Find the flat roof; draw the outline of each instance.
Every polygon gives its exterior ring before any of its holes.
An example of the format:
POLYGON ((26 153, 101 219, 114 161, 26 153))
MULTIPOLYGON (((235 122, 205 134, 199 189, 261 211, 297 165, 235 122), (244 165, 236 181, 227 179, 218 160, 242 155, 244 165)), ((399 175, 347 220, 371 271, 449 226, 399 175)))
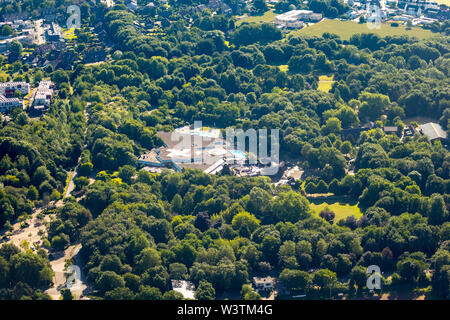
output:
POLYGON ((425 135, 431 140, 437 139, 439 138, 443 139, 447 139, 447 134, 440 125, 436 123, 431 122, 421 125, 420 126, 420 127, 424 135, 425 135))
POLYGON ((155 161, 163 163, 172 162, 182 169, 190 168, 205 171, 214 171, 222 165, 224 157, 233 158, 234 156, 226 147, 226 141, 219 137, 213 137, 209 135, 201 135, 191 132, 185 133, 179 130, 171 132, 164 132, 162 131, 157 133, 163 142, 165 146, 158 149, 155 161))

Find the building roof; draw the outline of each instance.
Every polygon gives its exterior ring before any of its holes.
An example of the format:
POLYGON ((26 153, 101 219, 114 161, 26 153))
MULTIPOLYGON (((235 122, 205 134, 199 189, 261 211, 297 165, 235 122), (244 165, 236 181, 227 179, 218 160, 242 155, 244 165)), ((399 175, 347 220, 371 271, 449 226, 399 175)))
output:
POLYGON ((37 91, 35 95, 35 99, 47 99, 48 94, 49 95, 52 96, 52 92, 50 91, 37 91))
POLYGON ((447 139, 447 134, 440 125, 436 123, 430 122, 431 123, 427 123, 420 126, 423 134, 427 136, 430 140, 441 139, 447 139))
POLYGON ((269 276, 267 277, 253 277, 253 280, 255 284, 261 284, 270 283, 274 284, 273 283, 275 279, 275 278, 269 276))
POLYGON ((172 161, 179 165, 182 168, 194 168, 202 170, 205 170, 214 165, 225 156, 232 157, 232 153, 226 149, 224 139, 208 136, 204 136, 188 133, 175 132, 158 132, 158 136, 163 140, 165 147, 159 149, 159 158, 163 161, 172 161))
POLYGON ((19 102, 21 101, 17 98, 7 98, 1 94, 0 95, 0 102, 19 102))
POLYGON ((185 299, 195 299, 195 286, 192 282, 183 280, 171 280, 172 288, 173 290, 181 293, 185 299))
POLYGON ((3 87, 17 86, 18 85, 26 86, 29 84, 25 82, 3 82, 5 83, 0 83, 0 86, 3 87))
POLYGON ((385 126, 383 129, 384 132, 396 132, 398 131, 398 127, 396 126, 385 126))

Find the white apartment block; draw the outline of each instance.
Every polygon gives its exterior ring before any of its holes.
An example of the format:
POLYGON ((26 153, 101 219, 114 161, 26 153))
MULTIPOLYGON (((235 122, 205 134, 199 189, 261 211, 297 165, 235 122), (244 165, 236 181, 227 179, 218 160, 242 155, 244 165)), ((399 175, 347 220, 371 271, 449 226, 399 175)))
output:
POLYGON ((24 82, 7 82, 5 83, 0 83, 0 94, 7 98, 13 97, 16 91, 18 91, 23 95, 27 95, 30 91, 30 86, 28 83, 24 82))
POLYGON ((303 22, 306 21, 316 22, 322 20, 322 14, 315 13, 310 10, 292 10, 275 17, 275 24, 285 27, 295 28, 299 28, 303 26, 303 22))
POLYGON ((39 85, 36 91, 34 98, 34 106, 43 106, 48 107, 50 104, 51 100, 53 96, 55 86, 52 82, 47 80, 48 81, 40 81, 39 85))
POLYGON ((0 94, 0 111, 1 113, 5 113, 10 111, 13 109, 18 107, 23 108, 23 102, 21 101, 17 98, 6 98, 4 95, 0 94))

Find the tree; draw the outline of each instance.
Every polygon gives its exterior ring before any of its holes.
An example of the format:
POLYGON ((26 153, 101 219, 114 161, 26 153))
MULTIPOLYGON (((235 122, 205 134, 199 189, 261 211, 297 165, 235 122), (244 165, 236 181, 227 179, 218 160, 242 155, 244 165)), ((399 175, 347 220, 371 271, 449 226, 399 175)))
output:
POLYGON ((330 117, 326 122, 326 123, 321 129, 323 135, 328 135, 332 133, 337 134, 339 134, 341 130, 341 122, 338 118, 334 117, 330 117))
POLYGON ((253 187, 249 194, 249 199, 247 203, 247 210, 259 218, 262 219, 270 217, 270 203, 272 196, 265 190, 259 187, 253 187))
POLYGON ((289 69, 291 72, 297 72, 306 73, 310 72, 313 68, 315 61, 314 57, 310 54, 307 54, 303 56, 292 56, 289 61, 288 63, 289 69))
POLYGON ((359 97, 359 99, 362 103, 359 110, 359 119, 366 119, 374 121, 379 119, 379 118, 388 107, 390 104, 390 100, 388 96, 379 93, 375 93, 363 92, 359 97))
POLYGON ((141 273, 150 268, 155 267, 161 264, 161 259, 160 255, 158 251, 152 248, 146 248, 138 255, 137 259, 136 270, 141 273))
POLYGON ((75 189, 78 190, 82 190, 89 185, 89 178, 88 178, 84 176, 79 176, 74 179, 75 189))
POLYGON ((274 26, 267 23, 262 24, 244 24, 238 27, 232 35, 234 42, 238 45, 246 45, 261 41, 261 42, 281 40, 282 34, 280 30, 274 26))
POLYGON ((305 192, 308 194, 312 194, 316 193, 316 189, 317 187, 315 183, 311 181, 307 183, 305 187, 305 192))
POLYGON ((12 62, 14 62, 18 60, 19 59, 22 52, 22 45, 17 40, 13 40, 10 45, 9 51, 10 49, 9 60, 12 62))
POLYGON ((201 280, 195 292, 195 298, 198 300, 214 300, 215 298, 215 291, 211 283, 208 282, 204 280, 201 280))
POLYGON ((125 275, 124 273, 125 286, 134 292, 138 292, 140 286, 141 280, 139 276, 131 273, 126 273, 125 275))
POLYGON ((164 292, 162 299, 165 300, 183 300, 184 298, 183 294, 179 292, 171 290, 164 292))
POLYGON ((253 289, 250 285, 246 284, 242 285, 242 288, 240 292, 241 296, 243 300, 261 300, 261 296, 256 292, 253 289))
POLYGON ((27 198, 33 201, 38 199, 39 198, 39 194, 38 191, 35 186, 31 185, 28 189, 27 194, 27 198))
POLYGON ((247 212, 243 211, 234 216, 232 220, 232 225, 233 229, 238 230, 242 228, 246 228, 249 230, 250 234, 254 232, 259 226, 260 222, 255 216, 247 212))
POLYGON ((281 246, 279 250, 278 256, 279 256, 280 265, 284 265, 287 268, 291 268, 293 269, 298 267, 297 258, 296 260, 295 253, 296 255, 295 248, 295 243, 292 241, 285 241, 281 246))
POLYGON ((136 300, 161 300, 163 296, 162 296, 161 292, 158 288, 147 286, 142 286, 139 293, 136 296, 136 300))
POLYGON ((195 221, 194 222, 194 226, 203 232, 210 228, 210 224, 211 224, 209 216, 210 215, 206 212, 199 212, 196 217, 195 221))
POLYGON ((262 13, 268 10, 268 8, 265 0, 253 0, 253 2, 252 2, 254 7, 258 12, 262 13))
POLYGON ((129 184, 131 184, 132 180, 131 180, 135 173, 136 172, 135 167, 128 165, 126 165, 120 168, 119 169, 119 176, 122 180, 123 181, 129 184))
POLYGON ((293 291, 306 293, 312 282, 311 276, 307 272, 299 270, 284 269, 280 275, 280 280, 282 283, 288 290, 293 291))
POLYGON ((307 199, 299 194, 293 191, 283 193, 279 194, 274 200, 272 206, 272 212, 282 221, 288 221, 294 223, 300 220, 308 218, 310 215, 309 203, 307 199))
POLYGON ((128 288, 124 287, 119 287, 105 293, 105 299, 108 300, 133 300, 135 296, 132 291, 128 288))
POLYGON ((4 24, 0 30, 0 35, 4 37, 6 37, 10 36, 14 34, 14 31, 9 24, 5 24, 5 26, 4 24))
POLYGON ((439 225, 446 221, 448 214, 443 197, 439 194, 433 194, 431 198, 431 199, 428 211, 429 223, 433 225, 439 225))
POLYGON ((70 290, 71 289, 63 289, 60 291, 61 293, 62 300, 73 300, 74 297, 73 296, 70 290))
POLYGON ((53 237, 52 240, 52 248, 56 251, 61 251, 67 248, 70 243, 70 239, 69 238, 66 234, 62 233, 60 233, 60 234, 53 237))
POLYGON ((433 273, 432 282, 432 289, 434 294, 438 297, 442 299, 449 299, 450 295, 450 265, 446 265, 441 268, 437 270, 433 273))
POLYGON ((352 149, 352 144, 348 141, 344 141, 341 146, 341 152, 344 154, 348 154, 352 151, 353 147, 352 149))
POLYGON ((180 214, 182 213, 183 200, 179 194, 174 194, 176 195, 172 198, 172 202, 171 203, 173 212, 180 214))
POLYGON ((93 169, 93 164, 90 162, 86 162, 81 164, 80 165, 78 169, 78 173, 80 176, 84 176, 87 177, 92 173, 93 169))
POLYGON ((52 178, 51 177, 50 173, 45 166, 41 166, 37 168, 32 178, 32 182, 33 184, 38 186, 42 184, 43 182, 48 180, 52 178))
POLYGON ((362 289, 366 284, 367 279, 367 275, 366 268, 365 268, 361 266, 356 266, 351 270, 350 277, 350 281, 351 285, 356 285, 358 289, 358 291, 362 289))
POLYGON ((59 86, 64 82, 69 82, 69 77, 66 71, 62 70, 63 69, 59 69, 52 73, 51 78, 54 83, 58 86, 59 86))
POLYGON ((170 275, 172 279, 182 280, 187 278, 187 269, 185 265, 181 263, 173 263, 169 265, 170 275))
POLYGON ((28 252, 26 253, 21 252, 11 257, 10 264, 10 271, 12 278, 12 280, 16 282, 20 281, 28 285, 33 288, 51 283, 54 274, 48 263, 45 262, 44 259, 37 255, 28 252))
POLYGON ((321 180, 320 180, 316 187, 316 192, 319 193, 327 193, 328 191, 328 186, 325 181, 321 180))
POLYGON ((277 263, 277 255, 279 251, 280 245, 280 240, 279 238, 274 236, 274 235, 269 234, 263 238, 263 240, 261 244, 261 250, 266 260, 267 261, 274 265, 277 263))
POLYGON ((104 271, 100 276, 96 282, 95 285, 98 290, 103 293, 103 294, 116 288, 120 288, 125 286, 125 282, 123 278, 119 275, 116 273, 112 271, 104 271))
POLYGON ((397 263, 397 271, 401 278, 401 279, 407 283, 416 283, 424 270, 426 269, 426 264, 423 262, 415 259, 409 258, 402 260, 397 263))
POLYGON ((327 206, 321 211, 320 210, 319 216, 326 220, 327 221, 331 223, 333 223, 333 221, 335 217, 335 213, 327 206))
POLYGON ((315 273, 313 277, 313 283, 318 286, 322 289, 328 289, 333 288, 337 281, 337 277, 335 272, 333 272, 328 269, 321 269, 316 272, 315 273))

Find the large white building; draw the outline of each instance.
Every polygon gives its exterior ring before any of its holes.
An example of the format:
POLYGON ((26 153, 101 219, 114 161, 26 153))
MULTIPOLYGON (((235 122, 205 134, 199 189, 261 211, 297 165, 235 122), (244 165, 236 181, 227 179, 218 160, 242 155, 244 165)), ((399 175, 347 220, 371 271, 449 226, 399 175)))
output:
POLYGON ((48 108, 50 105, 51 100, 54 92, 55 86, 52 81, 45 80, 41 81, 40 81, 39 85, 36 91, 34 98, 34 102, 35 110, 37 106, 42 106, 40 107, 48 108))
POLYGON ((27 95, 30 91, 30 86, 28 83, 24 82, 6 82, 4 83, 0 83, 0 94, 1 94, 7 98, 12 97, 13 97, 16 91, 18 91, 23 95, 27 95))
POLYGON ((322 18, 322 14, 315 13, 310 10, 292 10, 282 14, 275 17, 275 24, 283 27, 296 28, 301 28, 304 22, 319 22, 322 18))
POLYGON ((0 94, 0 111, 1 113, 5 113, 10 111, 13 109, 18 107, 23 108, 23 102, 21 101, 17 98, 6 98, 4 95, 0 94))

